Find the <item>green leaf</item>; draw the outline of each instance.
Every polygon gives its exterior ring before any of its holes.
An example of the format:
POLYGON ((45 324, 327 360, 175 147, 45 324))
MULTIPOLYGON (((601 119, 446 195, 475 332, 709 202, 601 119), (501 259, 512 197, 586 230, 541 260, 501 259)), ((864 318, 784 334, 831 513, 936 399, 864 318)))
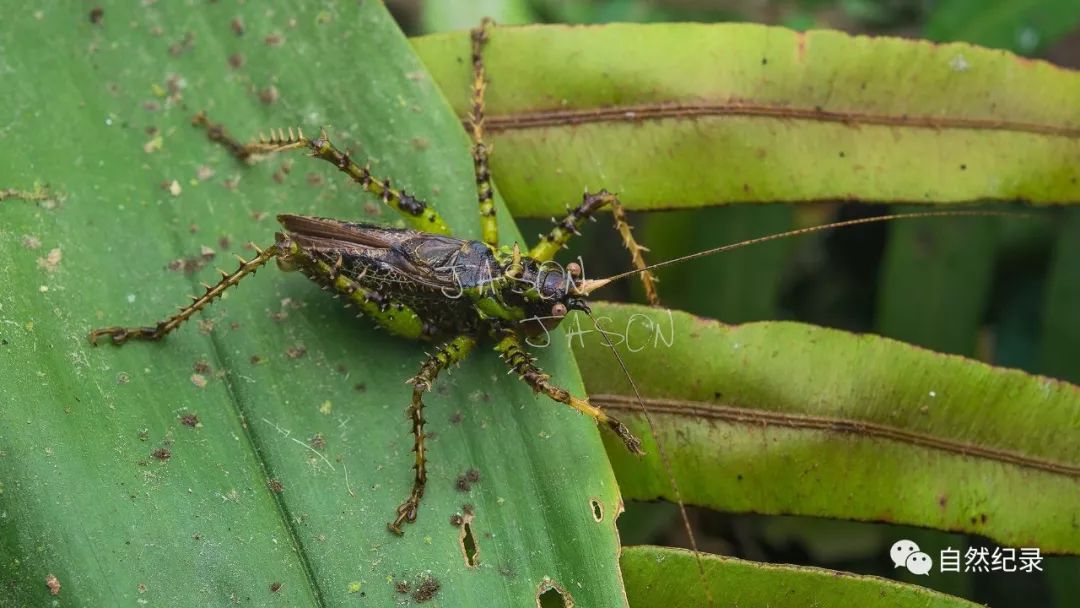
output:
MULTIPOLYGON (((931 608, 973 608, 976 604, 917 586, 870 576, 861 576, 819 568, 765 564, 725 557, 705 556, 702 562, 713 597, 722 599, 723 605, 753 608, 880 606, 931 608)), ((636 608, 705 605, 706 598, 701 590, 700 575, 693 554, 684 550, 647 546, 625 548, 621 561, 630 605, 636 608)))
POLYGON ((960 40, 1013 51, 1024 54, 1033 54, 1052 45, 1059 39, 1068 34, 1080 21, 1080 6, 1072 0, 942 0, 935 4, 923 30, 927 38, 940 41, 960 40))
POLYGON ((1080 260, 1080 241, 1076 237, 1080 228, 1080 213, 1071 210, 1062 220, 1062 228, 1057 241, 1049 275, 1042 334, 1043 340, 1041 352, 1040 370, 1048 374, 1068 379, 1073 382, 1080 382, 1080 360, 1076 355, 1076 349, 1080 341, 1080 317, 1076 314, 1080 301, 1080 275, 1075 271, 1080 260))
MULTIPOLYGON (((660 437, 671 454, 673 473, 687 502, 729 511, 809 515, 900 523, 979 534, 1013 546, 1034 546, 1053 553, 1080 553, 1080 531, 1072 524, 1074 507, 1080 499, 1080 389, 1072 384, 925 350, 887 339, 786 322, 766 322, 729 326, 677 312, 628 305, 599 304, 594 307, 602 328, 630 338, 619 347, 630 371, 647 400, 660 437)), ((592 401, 627 419, 631 428, 649 436, 624 376, 595 333, 571 336, 592 401)), ((656 447, 646 440, 647 458, 643 461, 622 454, 613 443, 608 447, 625 499, 672 498, 668 475, 655 459, 656 447)))
POLYGON ((877 294, 876 328, 878 333, 938 351, 970 356, 975 355, 978 330, 983 320, 984 309, 992 286, 998 230, 1003 218, 996 217, 968 218, 939 218, 931 222, 899 222, 889 227, 889 237, 881 270, 882 281, 877 294))
MULTIPOLYGON (((549 216, 579 197, 583 185, 618 192, 632 209, 657 209, 737 202, 808 201, 836 199, 926 203, 997 199, 1050 203, 1080 201, 1080 73, 965 44, 932 45, 921 41, 850 36, 832 31, 799 32, 757 25, 621 24, 597 27, 536 26, 496 29, 486 56, 490 76, 488 111, 494 173, 516 216, 549 216)), ((467 109, 468 45, 463 33, 415 38, 412 43, 461 117, 467 109)))
MULTIPOLYGON (((241 137, 278 127, 326 128, 339 144, 372 161, 372 171, 432 202, 462 235, 478 234, 475 187, 466 134, 380 3, 321 3, 292 1, 273 5, 102 2, 100 20, 65 1, 8 11, 1 33, 0 191, 46 184, 56 196, 43 204, 9 197, 0 204, 0 256, 5 260, 0 301, 0 569, 4 597, 20 605, 47 605, 46 575, 56 575, 63 605, 290 605, 388 605, 410 599, 394 589, 403 580, 413 593, 429 576, 441 585, 433 605, 530 605, 542 584, 561 584, 581 606, 608 605, 622 596, 614 522, 619 494, 594 424, 568 409, 532 395, 487 347, 437 383, 427 400, 429 480, 418 521, 399 539, 385 528, 412 481, 413 443, 405 413, 412 377, 431 346, 403 341, 373 330, 300 276, 262 271, 161 344, 90 347, 86 332, 103 324, 152 322, 186 301, 200 280, 215 281, 214 266, 233 268, 230 252, 252 255, 244 243, 272 243, 278 211, 395 222, 395 218, 331 167, 296 153, 245 168, 188 123, 201 108, 241 137), (471 503, 479 567, 466 567, 458 529, 449 521, 471 503), (481 475, 469 492, 455 489, 457 477, 472 467, 481 475), (190 275, 167 267, 175 260, 209 264, 190 275), (593 499, 606 514, 594 521, 593 499)), ((583 392, 573 359, 564 347, 539 353, 553 378, 577 395, 583 392)), ((504 239, 519 238, 504 210, 504 239)))

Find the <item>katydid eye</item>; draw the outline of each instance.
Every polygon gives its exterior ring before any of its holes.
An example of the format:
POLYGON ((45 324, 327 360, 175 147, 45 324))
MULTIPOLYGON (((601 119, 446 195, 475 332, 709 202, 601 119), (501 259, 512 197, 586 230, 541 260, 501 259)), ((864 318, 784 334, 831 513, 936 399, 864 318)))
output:
POLYGON ((566 316, 567 312, 567 308, 564 304, 560 303, 556 303, 553 307, 551 312, 554 317, 560 318, 566 316))
POLYGON ((582 272, 581 265, 576 262, 572 262, 567 264, 566 269, 569 275, 574 278, 580 278, 582 272))

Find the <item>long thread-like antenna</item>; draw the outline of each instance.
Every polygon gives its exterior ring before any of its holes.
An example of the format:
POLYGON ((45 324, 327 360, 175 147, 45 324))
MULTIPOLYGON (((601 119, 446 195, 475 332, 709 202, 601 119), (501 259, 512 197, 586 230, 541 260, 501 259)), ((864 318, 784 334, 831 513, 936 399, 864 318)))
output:
POLYGON ((657 452, 668 475, 669 480, 686 534, 697 564, 701 581, 706 597, 708 607, 712 608, 714 604, 712 595, 704 568, 703 561, 687 513, 682 495, 675 478, 669 457, 657 432, 647 407, 623 359, 611 341, 607 333, 600 329, 596 319, 589 309, 584 310, 610 350, 613 354, 633 390, 636 400, 657 447, 657 452))
POLYGON ((581 282, 576 290, 577 295, 586 295, 614 281, 657 268, 671 265, 685 261, 764 242, 797 236, 825 230, 872 223, 900 220, 936 217, 982 217, 997 216, 1031 218, 1030 214, 1005 211, 929 211, 870 217, 836 222, 782 232, 709 249, 664 261, 601 279, 585 280, 581 282))

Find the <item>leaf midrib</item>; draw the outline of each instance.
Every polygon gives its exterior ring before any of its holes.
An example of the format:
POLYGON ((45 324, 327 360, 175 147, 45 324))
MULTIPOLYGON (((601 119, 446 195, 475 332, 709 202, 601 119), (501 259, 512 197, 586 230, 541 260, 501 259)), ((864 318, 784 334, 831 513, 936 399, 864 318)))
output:
POLYGON ((745 103, 738 101, 719 102, 663 102, 566 109, 540 110, 502 114, 493 114, 487 118, 487 130, 494 132, 600 123, 626 123, 637 124, 653 121, 718 116, 735 116, 770 119, 784 121, 797 120, 825 123, 836 123, 853 126, 864 125, 936 130, 957 129, 980 131, 999 131, 1034 134, 1075 139, 1080 138, 1080 128, 1052 124, 982 118, 948 117, 902 114, 879 114, 863 112, 825 110, 819 107, 798 108, 786 105, 745 103))
MULTIPOLYGON (((775 426, 822 431, 835 434, 853 435, 888 440, 898 443, 930 448, 957 455, 981 458, 1029 469, 1061 475, 1073 479, 1080 479, 1080 465, 1040 458, 1016 451, 970 443, 874 422, 845 418, 772 411, 697 401, 647 397, 642 399, 652 412, 692 419, 721 420, 727 422, 775 426)), ((641 411, 635 399, 627 396, 608 394, 591 394, 590 399, 607 410, 625 412, 630 414, 641 411)))
POLYGON ((323 593, 314 572, 314 567, 288 507, 280 494, 272 491, 268 484, 272 477, 270 464, 265 456, 264 447, 252 425, 247 411, 234 383, 230 367, 226 365, 226 352, 217 333, 212 331, 209 335, 209 341, 212 347, 213 358, 218 369, 229 370, 222 378, 231 409, 236 415, 238 425, 266 483, 261 484, 261 492, 267 494, 274 505, 277 516, 281 521, 282 528, 288 532, 289 539, 297 557, 315 604, 320 608, 326 608, 323 593))

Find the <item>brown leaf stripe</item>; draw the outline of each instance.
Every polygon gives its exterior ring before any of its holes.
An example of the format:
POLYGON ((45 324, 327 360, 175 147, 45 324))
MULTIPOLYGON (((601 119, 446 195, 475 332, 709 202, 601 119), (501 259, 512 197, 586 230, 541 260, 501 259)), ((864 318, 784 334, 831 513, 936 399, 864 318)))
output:
MULTIPOLYGON (((1075 478, 1080 477, 1080 465, 1052 461, 1005 450, 965 443, 951 439, 936 437, 876 423, 836 418, 757 410, 689 401, 646 397, 645 404, 651 412, 688 418, 713 420, 754 425, 819 430, 892 440, 897 442, 926 447, 964 456, 986 459, 1075 478)), ((634 398, 620 395, 598 394, 590 396, 590 403, 608 410, 621 411, 631 415, 641 412, 634 398)))
POLYGON ((634 123, 651 120, 722 116, 742 116, 841 123, 850 126, 871 125, 931 129, 963 129, 1019 132, 1069 138, 1080 138, 1080 126, 1044 124, 982 118, 942 117, 911 115, 893 115, 832 111, 815 108, 797 108, 735 103, 656 103, 650 104, 584 109, 546 110, 508 115, 488 116, 486 126, 489 132, 605 122, 625 122, 634 123))

